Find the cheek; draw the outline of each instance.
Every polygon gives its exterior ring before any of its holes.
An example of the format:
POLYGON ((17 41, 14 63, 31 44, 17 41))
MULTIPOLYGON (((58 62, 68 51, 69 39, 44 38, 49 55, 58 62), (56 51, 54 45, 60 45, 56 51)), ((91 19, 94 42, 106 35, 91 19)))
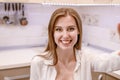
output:
POLYGON ((54 39, 55 43, 57 43, 60 35, 56 33, 54 33, 54 39))
POLYGON ((78 32, 75 32, 71 33, 71 35, 73 38, 77 38, 78 32))
POLYGON ((78 33, 74 33, 72 34, 71 35, 71 36, 75 43, 77 42, 78 38, 78 33))

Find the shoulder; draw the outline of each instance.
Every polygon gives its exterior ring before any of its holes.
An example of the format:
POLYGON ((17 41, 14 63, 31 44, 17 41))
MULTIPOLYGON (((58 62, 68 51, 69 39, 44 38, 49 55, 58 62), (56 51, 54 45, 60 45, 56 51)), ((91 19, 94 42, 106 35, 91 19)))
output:
POLYGON ((37 55, 35 56, 34 56, 31 62, 31 65, 42 65, 44 61, 44 58, 40 57, 42 56, 37 55))
POLYGON ((48 52, 44 52, 38 55, 34 56, 31 62, 31 64, 38 65, 50 64, 51 61, 52 63, 52 59, 48 59, 43 56, 49 53, 48 52))
POLYGON ((92 56, 99 56, 101 54, 105 54, 105 52, 104 51, 93 48, 83 48, 81 51, 82 54, 89 57, 92 56))
POLYGON ((87 49, 85 48, 81 50, 82 59, 86 60, 86 61, 90 62, 99 57, 98 53, 90 49, 87 49))

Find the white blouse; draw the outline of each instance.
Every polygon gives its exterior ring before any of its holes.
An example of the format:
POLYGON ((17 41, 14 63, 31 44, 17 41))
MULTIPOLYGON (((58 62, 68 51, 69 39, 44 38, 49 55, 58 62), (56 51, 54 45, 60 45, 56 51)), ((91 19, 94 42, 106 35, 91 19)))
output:
MULTIPOLYGON (((100 72, 106 72, 115 70, 120 69, 120 56, 117 55, 113 53, 109 54, 100 54, 102 55, 94 54, 84 50, 80 51, 76 50, 76 65, 75 67, 73 77, 74 75, 74 80, 92 80, 91 72, 92 70, 100 72)), ((41 56, 37 56, 35 57, 34 57, 31 63, 30 79, 31 80, 55 80, 57 73, 55 67, 56 66, 49 66, 53 64, 53 60, 46 60, 40 57, 41 56)))

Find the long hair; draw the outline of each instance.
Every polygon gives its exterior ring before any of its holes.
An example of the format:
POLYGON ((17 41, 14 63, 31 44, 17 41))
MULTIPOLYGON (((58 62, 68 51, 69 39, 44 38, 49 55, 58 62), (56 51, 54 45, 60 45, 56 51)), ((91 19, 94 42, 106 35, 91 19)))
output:
POLYGON ((69 15, 73 17, 75 20, 77 25, 78 31, 79 32, 78 39, 75 45, 74 46, 75 49, 80 50, 81 49, 82 37, 82 23, 79 15, 74 9, 70 8, 60 8, 56 10, 55 10, 52 15, 49 22, 48 29, 48 44, 45 50, 45 52, 47 52, 49 53, 45 55, 48 60, 52 55, 53 61, 53 65, 57 64, 58 59, 56 51, 56 48, 57 46, 54 40, 54 32, 55 24, 58 19, 58 18, 69 15))

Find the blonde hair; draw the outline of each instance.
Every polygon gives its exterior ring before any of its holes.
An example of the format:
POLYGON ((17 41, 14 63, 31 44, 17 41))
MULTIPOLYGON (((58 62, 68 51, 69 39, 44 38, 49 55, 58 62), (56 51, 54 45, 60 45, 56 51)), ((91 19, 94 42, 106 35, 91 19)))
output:
POLYGON ((56 64, 58 60, 56 52, 56 48, 57 46, 54 40, 54 35, 53 37, 54 33, 55 24, 58 18, 69 15, 73 17, 75 19, 77 26, 79 34, 78 36, 78 40, 74 47, 75 49, 80 50, 81 49, 82 37, 82 23, 79 15, 74 9, 70 8, 60 8, 56 10, 55 10, 50 19, 48 27, 48 44, 46 48, 45 53, 47 50, 48 54, 46 55, 48 59, 51 55, 53 59, 53 65, 55 65, 56 64))

